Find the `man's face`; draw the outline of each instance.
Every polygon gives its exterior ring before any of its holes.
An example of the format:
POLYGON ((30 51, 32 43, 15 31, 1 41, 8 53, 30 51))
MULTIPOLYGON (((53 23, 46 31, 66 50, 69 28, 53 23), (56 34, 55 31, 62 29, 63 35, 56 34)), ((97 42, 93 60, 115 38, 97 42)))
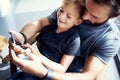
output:
POLYGON ((84 14, 83 17, 82 17, 85 22, 92 25, 99 25, 103 23, 109 18, 110 8, 109 6, 103 6, 102 4, 102 6, 98 4, 97 5, 94 1, 93 3, 93 0, 85 0, 85 5, 86 9, 84 14))

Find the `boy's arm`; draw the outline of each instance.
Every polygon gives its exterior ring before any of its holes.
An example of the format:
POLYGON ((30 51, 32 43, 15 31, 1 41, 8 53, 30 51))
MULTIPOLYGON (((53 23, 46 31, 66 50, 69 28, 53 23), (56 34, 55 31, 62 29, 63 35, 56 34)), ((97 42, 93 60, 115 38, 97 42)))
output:
MULTIPOLYGON (((48 68, 61 73, 62 71, 62 73, 65 72, 67 71, 65 70, 67 70, 69 66, 72 62, 74 58, 74 56, 72 56, 64 54, 60 62, 60 63, 55 62, 51 60, 44 56, 42 56, 42 63, 48 68)), ((41 57, 40 56, 40 58, 41 58, 41 57)))

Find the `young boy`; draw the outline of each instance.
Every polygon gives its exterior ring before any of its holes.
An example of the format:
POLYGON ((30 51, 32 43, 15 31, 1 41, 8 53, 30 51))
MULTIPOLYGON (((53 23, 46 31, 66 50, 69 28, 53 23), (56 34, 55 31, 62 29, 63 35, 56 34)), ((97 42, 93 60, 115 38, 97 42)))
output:
MULTIPOLYGON (((48 68, 49 68, 56 71, 62 72, 66 72, 66 71, 73 60, 75 56, 79 56, 80 54, 80 39, 79 35, 77 31, 77 25, 78 25, 82 22, 81 18, 81 14, 82 4, 82 0, 63 0, 63 4, 62 5, 59 9, 57 15, 57 19, 56 21, 57 25, 52 25, 52 24, 45 27, 41 30, 39 35, 37 36, 36 40, 40 43, 40 47, 38 47, 41 53, 49 59, 43 59, 42 63, 48 68)), ((70 68, 68 71, 76 72, 77 70, 77 68, 73 67, 75 68, 70 68)))

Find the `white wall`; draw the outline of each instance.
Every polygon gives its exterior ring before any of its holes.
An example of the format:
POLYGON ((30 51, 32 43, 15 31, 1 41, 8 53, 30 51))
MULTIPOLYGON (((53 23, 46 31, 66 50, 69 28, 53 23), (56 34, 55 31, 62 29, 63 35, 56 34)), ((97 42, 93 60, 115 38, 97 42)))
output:
POLYGON ((8 0, 0 0, 0 17, 5 17, 6 16, 8 11, 9 11, 10 5, 10 1, 8 0))
POLYGON ((16 24, 16 27, 19 27, 19 30, 27 23, 33 20, 35 20, 41 18, 41 17, 50 15, 53 11, 59 7, 60 7, 60 6, 62 2, 62 0, 19 0, 16 2, 17 6, 16 4, 14 10, 13 8, 13 12, 14 16, 13 14, 15 20, 14 20, 16 24))

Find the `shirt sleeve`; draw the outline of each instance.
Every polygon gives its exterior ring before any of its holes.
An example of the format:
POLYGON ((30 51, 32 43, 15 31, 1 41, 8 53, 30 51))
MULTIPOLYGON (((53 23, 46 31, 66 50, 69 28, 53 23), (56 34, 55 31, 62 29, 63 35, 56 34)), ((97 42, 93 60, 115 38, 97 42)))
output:
POLYGON ((119 37, 116 33, 111 31, 112 32, 106 33, 102 38, 104 39, 101 39, 101 42, 100 40, 97 46, 97 50, 96 48, 95 51, 93 53, 94 57, 95 56, 103 62, 103 63, 108 64, 111 59, 112 58, 118 53, 120 46, 120 42, 119 37))
POLYGON ((56 10, 51 14, 48 16, 48 21, 49 21, 51 25, 57 24, 57 13, 58 9, 56 10))
POLYGON ((79 34, 75 33, 77 34, 72 35, 70 39, 68 44, 67 45, 66 51, 65 52, 67 55, 80 56, 80 43, 81 43, 79 34))

